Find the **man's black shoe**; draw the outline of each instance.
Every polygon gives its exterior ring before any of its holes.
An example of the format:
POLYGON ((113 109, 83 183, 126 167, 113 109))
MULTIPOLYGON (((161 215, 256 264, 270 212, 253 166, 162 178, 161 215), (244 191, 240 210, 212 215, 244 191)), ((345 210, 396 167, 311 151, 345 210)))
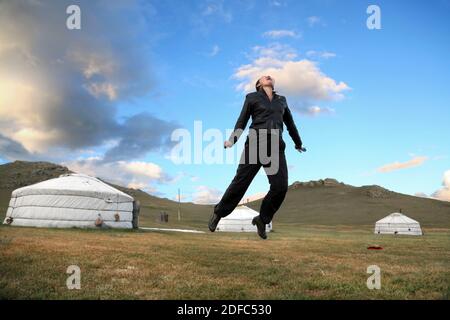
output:
POLYGON ((267 238, 266 231, 266 227, 265 223, 261 220, 260 216, 255 216, 252 221, 252 224, 257 226, 257 230, 258 234, 262 239, 266 239, 267 238))
POLYGON ((210 218, 208 225, 210 231, 213 232, 215 231, 218 224, 221 218, 221 217, 216 214, 213 212, 210 218))

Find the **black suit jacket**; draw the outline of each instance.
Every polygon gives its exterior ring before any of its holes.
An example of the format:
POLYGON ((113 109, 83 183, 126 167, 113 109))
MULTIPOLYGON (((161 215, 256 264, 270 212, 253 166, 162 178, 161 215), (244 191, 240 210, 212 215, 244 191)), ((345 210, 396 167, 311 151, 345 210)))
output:
POLYGON ((236 143, 246 126, 251 116, 252 122, 249 128, 258 129, 267 129, 270 133, 270 129, 279 129, 280 135, 283 131, 283 123, 285 124, 290 135, 297 149, 302 147, 302 142, 285 97, 276 93, 276 91, 273 91, 273 98, 271 102, 264 89, 259 89, 261 90, 247 94, 244 102, 243 107, 235 126, 233 132, 230 136, 229 141, 234 144, 236 143))

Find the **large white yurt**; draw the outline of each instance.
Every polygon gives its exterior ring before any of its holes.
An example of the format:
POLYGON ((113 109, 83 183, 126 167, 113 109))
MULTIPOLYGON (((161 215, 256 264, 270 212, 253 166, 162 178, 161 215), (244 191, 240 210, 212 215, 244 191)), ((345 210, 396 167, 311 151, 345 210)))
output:
POLYGON ((133 198, 123 192, 112 187, 96 178, 82 174, 64 174, 59 177, 14 190, 12 194, 4 223, 16 226, 55 227, 63 228, 80 227, 133 228, 133 198))
POLYGON ((422 231, 419 222, 412 219, 399 212, 395 212, 376 222, 375 227, 375 234, 390 234, 413 235, 422 235, 422 231))
MULTIPOLYGON (((226 232, 257 232, 257 227, 252 224, 252 219, 260 213, 244 205, 240 205, 235 208, 229 215, 221 219, 218 224, 216 230, 226 232)), ((272 231, 272 223, 266 225, 266 232, 272 231)))

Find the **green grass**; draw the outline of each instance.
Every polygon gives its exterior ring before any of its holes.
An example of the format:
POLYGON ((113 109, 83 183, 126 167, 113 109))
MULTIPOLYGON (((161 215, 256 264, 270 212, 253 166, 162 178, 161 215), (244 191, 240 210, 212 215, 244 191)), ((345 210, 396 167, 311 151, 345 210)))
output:
MULTIPOLYGON (((236 233, 192 234, 114 230, 42 229, 0 226, 0 299, 239 299, 450 299, 450 202, 415 197, 381 190, 376 187, 356 187, 340 184, 335 186, 291 186, 284 202, 274 219, 274 230, 267 241, 260 240, 255 234, 236 233), (426 234, 422 237, 378 236, 372 233, 375 221, 401 208, 406 215, 419 221, 426 234), (73 264, 80 266, 82 273, 82 289, 73 291, 66 288, 66 267, 73 264), (382 272, 382 290, 370 290, 366 288, 367 266, 377 264, 382 272), (380 251, 367 250, 368 245, 380 245, 385 249, 380 251)), ((207 221, 213 209, 213 205, 181 204, 182 221, 177 220, 178 203, 140 191, 116 186, 141 201, 140 226, 195 229, 207 231, 207 221), (160 211, 169 212, 169 223, 157 222, 160 211)), ((69 169, 52 164, 18 161, 0 166, 0 218, 2 223, 13 189, 58 176, 69 169)), ((258 211, 261 200, 247 204, 258 211)), ((232 177, 222 177, 231 181, 232 177)))
POLYGON ((279 223, 269 236, 269 240, 260 240, 254 233, 219 233, 193 234, 113 230, 43 229, 2 226, 0 230, 0 299, 449 299, 450 275, 450 229, 426 229, 423 237, 401 236, 381 236, 372 234, 372 226, 345 226, 329 227, 279 223), (82 290, 68 290, 65 285, 67 275, 66 268, 73 263, 81 267, 82 290), (369 290, 366 286, 367 266, 377 264, 381 269, 381 290, 369 290), (368 245, 380 245, 385 249, 378 251, 366 250, 368 245))

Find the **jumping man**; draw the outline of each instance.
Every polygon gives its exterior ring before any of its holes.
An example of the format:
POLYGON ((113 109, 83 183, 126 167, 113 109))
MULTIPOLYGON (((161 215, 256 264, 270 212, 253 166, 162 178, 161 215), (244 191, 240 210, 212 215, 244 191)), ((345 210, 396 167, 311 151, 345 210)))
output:
POLYGON ((239 203, 262 165, 270 182, 270 189, 262 201, 259 215, 253 218, 252 224, 257 226, 258 235, 266 240, 266 225, 272 221, 274 215, 281 205, 288 189, 288 171, 284 152, 286 145, 282 138, 283 122, 287 127, 289 134, 294 141, 295 147, 299 152, 306 151, 302 146, 302 142, 285 97, 277 93, 274 89, 274 79, 270 76, 262 76, 255 84, 256 91, 246 95, 243 107, 232 134, 224 143, 224 148, 230 148, 236 143, 247 124, 251 116, 252 120, 246 142, 236 174, 220 201, 215 206, 208 225, 211 232, 215 231, 220 219, 230 214, 239 203))

